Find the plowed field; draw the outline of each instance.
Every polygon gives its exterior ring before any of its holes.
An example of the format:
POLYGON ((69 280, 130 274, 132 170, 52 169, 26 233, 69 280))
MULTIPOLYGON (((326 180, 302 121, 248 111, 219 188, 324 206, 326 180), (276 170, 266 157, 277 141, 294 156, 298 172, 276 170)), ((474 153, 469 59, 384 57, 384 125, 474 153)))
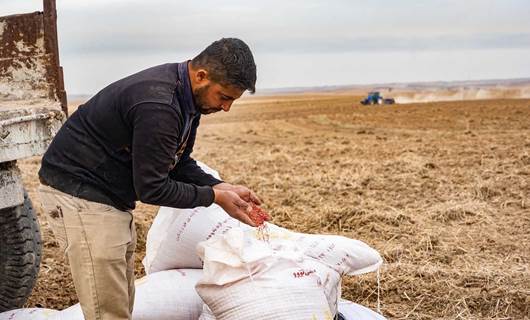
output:
MULTIPOLYGON (((355 103, 361 98, 344 95, 304 95, 278 97, 252 97, 237 103, 230 112, 203 117, 195 150, 195 157, 218 170, 226 181, 249 186, 258 193, 276 224, 301 232, 338 234, 363 240, 378 250, 386 260, 381 273, 381 304, 383 314, 389 318, 428 319, 529 319, 530 308, 530 100, 483 100, 463 102, 445 102, 369 107, 355 103)), ((65 258, 60 254, 45 220, 41 219, 44 242, 44 256, 38 283, 27 305, 61 309, 76 302, 76 296, 65 258)), ((377 283, 375 274, 343 279, 343 297, 374 308, 377 301, 377 283)), ((140 261, 145 252, 145 236, 158 208, 140 204, 135 213, 139 238, 137 257, 137 277, 144 275, 140 261)), ((40 157, 20 162, 26 186, 37 208, 39 199, 35 193, 40 157)))

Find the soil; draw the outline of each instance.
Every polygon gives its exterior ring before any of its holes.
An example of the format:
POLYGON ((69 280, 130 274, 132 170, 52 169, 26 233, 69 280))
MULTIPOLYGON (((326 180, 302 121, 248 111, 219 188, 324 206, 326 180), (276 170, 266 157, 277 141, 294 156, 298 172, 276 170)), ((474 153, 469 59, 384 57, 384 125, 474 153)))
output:
MULTIPOLYGON (((196 158, 219 171, 227 182, 246 185, 256 192, 263 202, 263 208, 271 214, 273 223, 294 230, 309 233, 337 234, 362 240, 378 250, 385 259, 381 274, 381 304, 383 314, 389 318, 426 319, 529 319, 530 308, 530 100, 487 100, 444 102, 382 106, 360 106, 358 96, 323 94, 306 94, 294 96, 246 98, 232 107, 230 112, 207 116, 202 119, 194 153, 196 158)), ((40 219, 44 243, 42 266, 37 285, 26 306, 62 309, 77 302, 68 266, 57 245, 45 220, 40 219)), ((375 273, 358 277, 348 277, 343 280, 343 297, 372 308, 377 304, 377 282, 375 273)), ((159 208, 141 203, 135 212, 138 234, 136 273, 138 277, 145 275, 140 260, 145 253, 145 236, 159 208)), ((26 186, 37 208, 38 199, 35 193, 40 157, 20 161, 26 186)))

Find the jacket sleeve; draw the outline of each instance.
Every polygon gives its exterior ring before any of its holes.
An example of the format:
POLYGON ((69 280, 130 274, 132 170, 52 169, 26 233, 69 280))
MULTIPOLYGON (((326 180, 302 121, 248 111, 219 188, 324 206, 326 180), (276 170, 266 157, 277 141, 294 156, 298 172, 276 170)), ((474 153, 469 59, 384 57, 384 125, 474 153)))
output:
POLYGON ((197 117, 193 122, 193 123, 186 147, 182 156, 178 163, 170 173, 170 177, 175 180, 195 184, 201 186, 212 186, 224 182, 207 173, 205 173, 191 156, 193 149, 197 131, 200 121, 200 117, 197 117))
POLYGON ((132 174, 135 191, 140 201, 150 204, 179 208, 191 208, 199 206, 210 206, 214 199, 214 192, 210 186, 201 186, 187 182, 170 179, 169 174, 170 168, 173 163, 182 126, 181 116, 175 109, 168 105, 155 103, 142 103, 132 108, 128 115, 133 127, 132 150, 132 174))

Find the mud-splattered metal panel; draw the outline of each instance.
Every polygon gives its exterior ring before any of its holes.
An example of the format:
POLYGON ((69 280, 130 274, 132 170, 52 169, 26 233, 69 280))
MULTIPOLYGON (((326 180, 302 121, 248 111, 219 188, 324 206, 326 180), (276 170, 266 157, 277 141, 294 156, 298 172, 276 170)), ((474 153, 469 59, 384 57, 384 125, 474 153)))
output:
POLYGON ((53 54, 46 49, 45 37, 44 16, 42 12, 0 17, 0 101, 36 99, 45 99, 58 100, 56 93, 56 88, 60 71, 56 65, 53 54))

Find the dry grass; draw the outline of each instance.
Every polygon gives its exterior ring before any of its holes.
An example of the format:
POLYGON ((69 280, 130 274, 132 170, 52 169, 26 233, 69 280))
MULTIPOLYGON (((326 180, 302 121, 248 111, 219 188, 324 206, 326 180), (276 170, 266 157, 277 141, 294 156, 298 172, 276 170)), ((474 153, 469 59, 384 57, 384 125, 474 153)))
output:
MULTIPOLYGON (((195 156, 219 170, 226 180, 247 185, 259 193, 278 225, 303 232, 340 234, 365 241, 380 251, 386 261, 381 274, 382 312, 391 319, 529 319, 530 309, 530 154, 530 100, 501 100, 366 107, 351 104, 360 97, 321 95, 307 96, 254 98, 237 104, 231 112, 203 118, 195 156)), ((75 302, 75 293, 64 259, 58 253, 47 224, 41 220, 45 243, 43 265, 37 287, 28 305, 62 309, 75 302)), ((376 275, 370 275, 344 279, 343 296, 374 308, 377 300, 376 275)), ((140 260, 145 251, 145 235, 156 212, 157 207, 140 205, 136 213, 139 235, 137 274, 142 275, 140 260)), ((21 162, 25 182, 33 198, 39 159, 35 158, 21 162)))

